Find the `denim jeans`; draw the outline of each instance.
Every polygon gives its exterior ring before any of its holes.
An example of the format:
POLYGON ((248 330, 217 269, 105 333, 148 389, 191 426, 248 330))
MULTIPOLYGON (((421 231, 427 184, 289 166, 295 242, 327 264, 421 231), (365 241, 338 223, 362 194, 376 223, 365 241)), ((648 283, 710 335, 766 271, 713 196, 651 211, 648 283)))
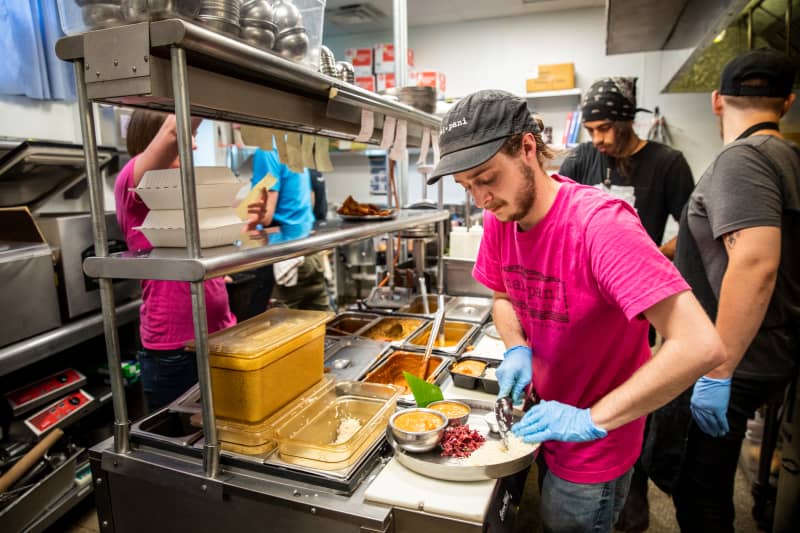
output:
POLYGON ((198 381, 196 359, 193 352, 187 352, 182 349, 165 351, 145 349, 139 351, 138 356, 141 367, 141 375, 143 387, 149 409, 153 411, 175 400, 198 381))
POLYGON ((542 480, 541 510, 544 533, 561 533, 610 532, 624 504, 631 479, 633 468, 614 480, 602 483, 575 483, 564 480, 555 475, 548 469, 542 480))

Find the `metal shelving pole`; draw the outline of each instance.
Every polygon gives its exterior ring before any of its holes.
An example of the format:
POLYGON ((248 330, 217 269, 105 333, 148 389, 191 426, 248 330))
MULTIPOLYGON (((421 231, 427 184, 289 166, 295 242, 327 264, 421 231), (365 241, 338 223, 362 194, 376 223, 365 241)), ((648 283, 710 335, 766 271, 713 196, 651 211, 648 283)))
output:
MULTIPOLYGON (((188 94, 186 52, 183 48, 172 46, 170 52, 175 113, 178 133, 178 142, 187 249, 189 256, 197 259, 201 254, 198 217, 198 207, 196 195, 190 105, 188 94)), ((216 478, 219 473, 219 450, 213 405, 209 361, 208 332, 204 285, 204 280, 190 283, 196 350, 197 366, 201 395, 204 435, 205 439, 203 455, 204 471, 209 478, 216 478)))
MULTIPOLYGON (((103 186, 98 166, 94 116, 92 104, 88 99, 85 75, 85 60, 79 59, 73 63, 76 81, 82 135, 84 142, 84 151, 87 178, 89 183, 90 203, 96 257, 108 257, 108 252, 103 191, 103 186)), ((98 279, 101 299, 110 383, 113 396, 113 407, 115 419, 113 428, 114 444, 114 451, 118 453, 128 453, 130 449, 129 433, 130 429, 120 361, 120 352, 117 328, 113 286, 110 278, 105 277, 98 279)))
MULTIPOLYGON (((446 227, 445 220, 442 220, 437 223, 438 233, 438 249, 439 251, 437 263, 437 292, 440 296, 444 294, 444 264, 443 260, 445 243, 445 235, 446 227)), ((439 178, 437 185, 438 203, 437 205, 439 210, 444 210, 443 191, 443 178, 439 178)))

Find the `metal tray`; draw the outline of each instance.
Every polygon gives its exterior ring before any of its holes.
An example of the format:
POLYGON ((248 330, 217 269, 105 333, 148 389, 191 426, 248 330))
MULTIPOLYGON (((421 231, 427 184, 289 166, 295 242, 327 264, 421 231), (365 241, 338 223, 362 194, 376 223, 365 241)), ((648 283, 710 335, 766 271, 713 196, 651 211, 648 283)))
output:
MULTIPOLYGON (((413 453, 407 452, 398 447, 391 435, 391 431, 387 428, 387 439, 395 451, 395 456, 401 464, 415 472, 433 478, 450 481, 477 481, 507 477, 523 470, 531 465, 540 449, 538 445, 528 454, 503 463, 481 466, 464 465, 462 460, 448 457, 442 457, 438 448, 426 453, 413 453)), ((489 441, 500 441, 500 436, 490 432, 489 427, 483 416, 493 411, 493 402, 465 399, 459 399, 472 408, 468 423, 471 429, 478 430, 489 441)), ((514 413, 514 422, 518 421, 522 417, 523 413, 515 408, 514 413)))
POLYGON ((336 376, 338 380, 357 380, 362 377, 382 359, 389 345, 388 343, 376 341, 370 339, 358 337, 343 337, 338 342, 336 348, 325 354, 325 370, 336 376))
POLYGON ((487 320, 491 312, 493 300, 491 298, 471 297, 460 296, 452 299, 447 305, 445 309, 445 316, 450 319, 466 321, 481 324, 487 320))
POLYGON ((345 221, 374 221, 391 220, 397 217, 397 213, 398 212, 394 211, 387 215, 348 215, 337 213, 340 218, 345 221))
MULTIPOLYGON (((468 345, 478 328, 476 324, 472 323, 452 320, 445 318, 442 329, 447 340, 454 338, 458 339, 456 343, 449 346, 440 346, 434 343, 433 353, 454 356, 460 355, 468 345)), ((427 335, 432 326, 431 323, 426 323, 407 339, 403 345, 403 349, 409 351, 420 351, 424 352, 427 344, 427 335)))

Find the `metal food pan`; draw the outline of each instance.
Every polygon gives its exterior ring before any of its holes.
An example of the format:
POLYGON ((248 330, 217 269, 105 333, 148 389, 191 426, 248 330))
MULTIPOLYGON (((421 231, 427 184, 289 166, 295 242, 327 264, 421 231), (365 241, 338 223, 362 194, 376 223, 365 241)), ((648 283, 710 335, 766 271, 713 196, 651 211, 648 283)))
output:
POLYGON ((459 296, 449 301, 445 309, 445 316, 450 319, 466 321, 481 324, 485 322, 489 317, 491 313, 493 300, 488 298, 459 296))
POLYGON ((326 327, 326 336, 337 337, 342 337, 350 335, 357 335, 375 323, 381 317, 377 314, 373 313, 346 312, 336 316, 326 327))
POLYGON ((489 368, 495 369, 499 366, 501 362, 493 359, 469 356, 471 357, 463 357, 454 362, 450 365, 449 370, 455 386, 467 389, 474 389, 481 387, 486 393, 495 394, 499 393, 499 382, 495 379, 488 379, 484 376, 489 368), (479 376, 475 376, 454 372, 453 369, 458 363, 471 360, 478 361, 486 364, 483 373, 479 376))
MULTIPOLYGON (((445 320, 442 328, 444 332, 445 342, 444 346, 439 345, 438 340, 434 345, 433 352, 454 356, 460 354, 468 344, 477 329, 475 324, 464 322, 445 320)), ((404 349, 415 351, 425 350, 427 343, 430 330, 432 326, 428 324, 412 336, 404 345, 404 349)))
POLYGON ((381 318, 368 328, 361 332, 360 336, 383 342, 389 342, 394 345, 398 346, 403 344, 429 322, 420 317, 393 315, 391 316, 385 316, 381 318))

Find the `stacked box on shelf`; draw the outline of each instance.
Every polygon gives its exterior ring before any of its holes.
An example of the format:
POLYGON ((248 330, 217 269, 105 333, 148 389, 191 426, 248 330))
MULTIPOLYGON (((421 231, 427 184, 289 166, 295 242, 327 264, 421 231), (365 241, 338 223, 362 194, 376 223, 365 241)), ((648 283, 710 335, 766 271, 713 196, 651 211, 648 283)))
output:
MULTIPOLYGON (((200 246, 204 248, 232 244, 239 236, 242 230, 243 222, 236 213, 232 206, 238 192, 243 186, 228 167, 195 167, 195 174, 200 246)), ((165 169, 146 172, 134 190, 150 210, 142 225, 134 228, 140 230, 154 247, 186 247, 184 216, 180 175, 180 169, 165 169)))

